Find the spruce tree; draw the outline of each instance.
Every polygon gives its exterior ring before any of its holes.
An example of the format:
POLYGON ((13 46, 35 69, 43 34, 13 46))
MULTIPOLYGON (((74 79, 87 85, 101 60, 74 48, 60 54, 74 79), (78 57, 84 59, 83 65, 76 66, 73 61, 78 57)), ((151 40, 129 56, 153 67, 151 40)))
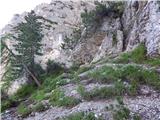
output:
POLYGON ((15 75, 19 75, 25 72, 26 72, 24 68, 24 63, 30 71, 34 74, 36 72, 35 67, 35 60, 34 60, 36 55, 42 55, 42 53, 40 52, 42 44, 41 43, 42 37, 43 39, 43 34, 40 32, 42 31, 41 22, 38 21, 38 18, 34 12, 35 11, 31 11, 26 17, 25 15, 25 22, 20 23, 14 28, 17 34, 17 35, 16 39, 17 43, 15 46, 15 49, 17 53, 16 55, 16 59, 14 59, 12 61, 12 66, 15 75), (16 60, 18 57, 18 61, 16 63, 16 60))

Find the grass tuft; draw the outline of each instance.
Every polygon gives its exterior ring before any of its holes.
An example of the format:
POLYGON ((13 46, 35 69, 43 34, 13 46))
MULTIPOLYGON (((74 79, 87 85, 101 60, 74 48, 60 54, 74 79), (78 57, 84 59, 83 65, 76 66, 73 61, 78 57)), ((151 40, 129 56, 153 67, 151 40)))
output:
POLYGON ((50 98, 50 103, 54 106, 59 106, 72 107, 78 104, 79 104, 80 100, 72 97, 66 96, 65 96, 64 92, 60 90, 58 88, 54 90, 51 97, 50 98))

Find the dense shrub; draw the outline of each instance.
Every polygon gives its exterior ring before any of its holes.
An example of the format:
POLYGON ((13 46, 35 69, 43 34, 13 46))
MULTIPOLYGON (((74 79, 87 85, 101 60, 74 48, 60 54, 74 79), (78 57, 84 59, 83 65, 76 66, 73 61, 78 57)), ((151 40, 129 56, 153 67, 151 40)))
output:
POLYGON ((85 9, 86 10, 82 13, 81 14, 82 21, 84 25, 87 29, 87 30, 91 30, 91 28, 95 27, 95 28, 102 22, 103 18, 103 17, 107 16, 114 17, 121 17, 123 13, 124 9, 124 5, 123 2, 119 1, 118 2, 112 1, 114 2, 108 1, 107 4, 108 2, 108 6, 106 6, 106 5, 99 2, 95 2, 96 7, 95 10, 89 11, 88 11, 85 9))
POLYGON ((39 79, 41 75, 45 73, 45 71, 41 66, 40 64, 35 64, 34 67, 35 72, 34 70, 35 77, 36 75, 39 79))
POLYGON ((13 101, 18 101, 20 98, 20 100, 23 99, 29 95, 34 91, 36 90, 36 87, 34 85, 28 84, 23 85, 19 90, 18 88, 18 90, 15 94, 10 97, 10 99, 15 100, 13 101))
POLYGON ((50 101, 53 106, 61 106, 72 107, 76 105, 81 101, 77 99, 72 97, 66 96, 65 96, 64 92, 58 89, 55 89, 53 92, 51 98, 50 96, 50 101))
POLYGON ((33 106, 32 111, 36 112, 40 112, 46 110, 45 106, 41 103, 37 103, 37 104, 33 106))
POLYGON ((90 91, 86 91, 84 87, 83 86, 79 86, 77 90, 82 97, 87 100, 99 99, 110 98, 117 96, 124 95, 125 91, 126 93, 127 88, 125 88, 125 85, 121 82, 117 82, 114 87, 107 87, 97 88, 90 91))
POLYGON ((106 66, 103 67, 90 73, 89 76, 94 79, 100 82, 111 83, 109 82, 114 82, 118 80, 122 80, 123 81, 127 80, 130 84, 135 85, 133 86, 135 87, 131 88, 134 92, 133 88, 136 89, 137 89, 137 85, 144 84, 149 85, 157 89, 160 89, 159 84, 160 86, 160 77, 158 73, 154 70, 150 70, 142 68, 137 66, 131 65, 128 65, 124 66, 117 66, 117 68, 114 68, 106 66))
POLYGON ((39 90, 35 91, 31 96, 31 99, 37 102, 44 100, 46 98, 45 93, 43 90, 39 90))
POLYGON ((96 9, 91 11, 87 11, 87 10, 86 8, 82 14, 81 12, 82 23, 83 21, 84 26, 88 29, 92 28, 93 26, 97 26, 101 21, 101 19, 105 16, 106 12, 106 6, 100 3, 97 3, 96 8, 96 9))
POLYGON ((47 69, 46 67, 47 74, 57 74, 62 73, 64 68, 58 63, 56 63, 56 62, 52 60, 48 60, 47 65, 47 69))
POLYGON ((127 63, 132 62, 140 64, 148 64, 152 66, 160 66, 160 59, 159 57, 155 58, 151 58, 147 56, 147 52, 146 48, 144 44, 139 44, 133 51, 121 54, 119 58, 115 60, 109 61, 116 63, 127 63))
POLYGON ((26 117, 31 113, 31 109, 28 108, 25 104, 22 103, 18 106, 17 110, 18 114, 22 116, 22 117, 26 117))
POLYGON ((16 106, 17 103, 11 99, 8 98, 4 100, 1 100, 1 112, 3 112, 9 108, 12 107, 16 106))

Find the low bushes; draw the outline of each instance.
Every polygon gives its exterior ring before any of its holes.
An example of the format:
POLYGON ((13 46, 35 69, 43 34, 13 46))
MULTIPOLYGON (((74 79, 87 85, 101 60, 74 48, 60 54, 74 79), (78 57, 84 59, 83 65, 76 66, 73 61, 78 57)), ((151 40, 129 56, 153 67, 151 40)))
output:
POLYGON ((53 91, 51 98, 50 96, 50 103, 54 106, 61 106, 72 107, 76 105, 81 101, 75 98, 71 97, 69 97, 64 95, 64 92, 60 91, 62 90, 56 89, 53 91))
POLYGON ((27 97, 29 95, 36 90, 36 87, 34 85, 28 84, 23 85, 19 90, 18 88, 18 90, 15 94, 10 97, 12 99, 16 101, 20 100, 18 99, 23 99, 27 97))
POLYGON ((48 108, 44 108, 46 107, 41 103, 37 103, 37 104, 33 106, 32 111, 35 112, 40 112, 46 110, 48 108))
POLYGON ((28 108, 25 104, 22 103, 18 106, 17 110, 18 114, 22 116, 22 117, 26 117, 31 113, 31 109, 28 108))
POLYGON ((64 69, 61 64, 57 63, 56 62, 52 60, 48 60, 47 65, 47 69, 46 67, 47 74, 58 74, 62 73, 64 69))
POLYGON ((123 83, 122 82, 118 82, 114 84, 116 85, 112 87, 108 87, 96 88, 90 91, 86 91, 84 87, 81 85, 79 86, 77 90, 82 97, 87 100, 102 99, 111 98, 117 96, 124 95, 127 90, 127 89, 123 83))
POLYGON ((90 72, 89 76, 94 79, 98 81, 99 82, 112 83, 118 80, 120 80, 128 82, 133 86, 135 87, 130 88, 133 90, 134 89, 132 88, 137 89, 138 84, 144 84, 149 85, 157 89, 160 89, 160 77, 158 73, 156 71, 152 70, 145 69, 137 66, 129 65, 125 65, 127 66, 118 66, 115 68, 110 67, 106 66, 103 67, 99 69, 94 71, 95 72, 90 72))
POLYGON ((46 99, 45 92, 44 90, 38 90, 36 91, 31 95, 31 99, 37 102, 39 102, 45 99, 46 99))
POLYGON ((72 114, 67 117, 66 117, 61 120, 104 120, 100 117, 98 118, 94 116, 96 115, 92 112, 87 113, 83 112, 79 112, 77 113, 72 114))
POLYGON ((134 50, 130 52, 124 53, 117 59, 112 61, 112 62, 117 63, 128 63, 132 62, 140 64, 148 64, 152 66, 160 66, 160 58, 150 58, 147 56, 147 52, 146 48, 144 44, 141 44, 137 46, 134 50))

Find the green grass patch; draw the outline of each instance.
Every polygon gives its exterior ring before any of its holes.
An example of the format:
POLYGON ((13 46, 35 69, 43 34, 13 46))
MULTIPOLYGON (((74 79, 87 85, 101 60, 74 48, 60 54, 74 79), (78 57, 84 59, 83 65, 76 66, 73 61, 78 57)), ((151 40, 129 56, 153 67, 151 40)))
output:
POLYGON ((60 120, 105 120, 101 118, 102 117, 96 118, 94 113, 92 112, 87 113, 83 112, 77 112, 79 113, 75 113, 68 116, 60 120))
POLYGON ((144 69, 144 68, 132 65, 127 65, 125 66, 118 66, 114 68, 106 66, 103 67, 90 73, 89 76, 93 79, 97 80, 99 82, 108 83, 112 83, 117 81, 118 80, 127 81, 127 82, 135 87, 134 89, 137 89, 138 85, 142 84, 147 85, 149 85, 156 89, 160 89, 160 75, 154 70, 148 69, 144 69))
POLYGON ((125 53, 120 56, 120 58, 113 62, 120 63, 127 63, 131 62, 138 63, 143 63, 143 60, 144 62, 147 58, 146 53, 146 49, 144 44, 141 44, 135 48, 132 52, 125 53))
POLYGON ((152 66, 160 66, 160 58, 150 58, 147 56, 147 52, 146 48, 144 44, 140 44, 140 45, 136 47, 133 51, 121 54, 119 58, 114 60, 110 60, 110 62, 119 63, 127 63, 132 62, 140 64, 148 64, 152 66))
POLYGON ((113 120, 126 120, 130 119, 135 120, 141 120, 140 116, 138 114, 134 113, 133 112, 131 116, 131 111, 124 105, 123 100, 121 97, 117 97, 117 102, 119 103, 115 105, 111 105, 111 107, 109 108, 112 112, 113 116, 113 120))
POLYGON ((44 90, 38 90, 34 92, 31 96, 31 100, 33 100, 37 102, 39 102, 45 99, 46 99, 45 93, 44 90))
POLYGON ((50 92, 54 89, 61 85, 65 84, 63 80, 62 82, 62 78, 59 76, 51 75, 47 77, 46 77, 42 85, 42 90, 43 88, 45 92, 50 92))
POLYGON ((84 99, 89 100, 103 99, 107 99, 117 96, 123 95, 127 90, 127 89, 122 82, 118 82, 114 84, 116 85, 112 87, 108 87, 96 88, 90 91, 86 91, 84 87, 82 85, 78 87, 77 92, 78 90, 78 92, 84 99))
POLYGON ((10 99, 14 101, 19 101, 25 98, 33 93, 36 89, 36 87, 35 86, 30 84, 25 84, 27 85, 24 85, 19 89, 18 90, 14 95, 10 96, 10 99))
POLYGON ((160 68, 160 57, 158 58, 149 58, 145 61, 143 62, 146 64, 148 64, 152 66, 159 66, 160 68))
POLYGON ((37 104, 33 106, 32 111, 35 112, 40 112, 46 110, 48 108, 44 108, 46 107, 41 103, 37 103, 37 104))
POLYGON ((72 107, 78 104, 79 104, 80 100, 72 97, 66 96, 65 96, 64 92, 60 90, 58 88, 56 89, 52 92, 52 95, 49 100, 50 100, 50 103, 54 106, 59 106, 72 107))
POLYGON ((31 113, 31 109, 28 108, 25 104, 22 103, 18 106, 17 110, 18 114, 22 116, 22 117, 26 117, 31 113))
POLYGON ((8 109, 12 107, 16 106, 17 102, 16 104, 16 101, 14 101, 8 98, 8 99, 1 100, 1 112, 3 112, 8 109))
POLYGON ((85 72, 91 69, 91 66, 82 66, 84 67, 80 67, 77 71, 78 74, 85 72))

